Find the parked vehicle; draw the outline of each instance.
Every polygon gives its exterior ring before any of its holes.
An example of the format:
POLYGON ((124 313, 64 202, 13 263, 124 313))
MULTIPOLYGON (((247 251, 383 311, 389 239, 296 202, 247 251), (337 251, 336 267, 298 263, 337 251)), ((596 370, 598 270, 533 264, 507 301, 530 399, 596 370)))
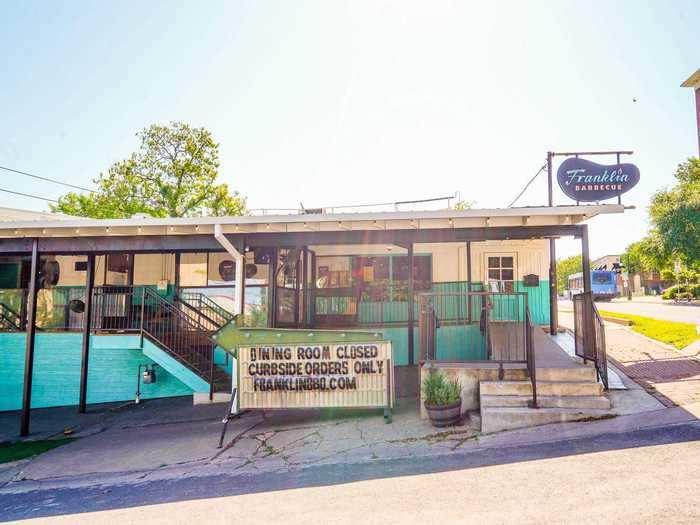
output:
MULTIPOLYGON (((605 301, 609 301, 618 295, 617 278, 617 272, 613 271, 595 270, 591 272, 591 290, 594 300, 605 301)), ((570 275, 568 279, 568 290, 570 299, 575 295, 583 292, 583 272, 570 275)))

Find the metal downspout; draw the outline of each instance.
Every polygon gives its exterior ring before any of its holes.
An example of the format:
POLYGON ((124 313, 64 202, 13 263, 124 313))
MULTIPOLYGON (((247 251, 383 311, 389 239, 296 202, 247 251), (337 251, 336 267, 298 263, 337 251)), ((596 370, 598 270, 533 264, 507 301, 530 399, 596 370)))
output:
MULTIPOLYGON (((245 264, 244 257, 224 235, 222 226, 219 224, 214 225, 214 236, 217 241, 235 261, 235 282, 236 298, 234 305, 235 314, 241 316, 240 319, 242 325, 244 307, 243 303, 244 293, 244 278, 245 264)), ((230 413, 234 414, 238 413, 237 386, 238 373, 237 364, 237 356, 232 356, 232 372, 231 376, 232 390, 231 408, 230 413)))

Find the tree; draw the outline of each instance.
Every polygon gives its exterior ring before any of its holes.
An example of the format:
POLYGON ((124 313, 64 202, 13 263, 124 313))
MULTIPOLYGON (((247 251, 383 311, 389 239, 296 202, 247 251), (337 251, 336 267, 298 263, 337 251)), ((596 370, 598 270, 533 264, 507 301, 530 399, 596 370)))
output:
POLYGON ((125 218, 137 213, 143 213, 156 217, 168 217, 240 215, 245 212, 245 200, 236 192, 231 192, 226 184, 216 182, 219 167, 218 148, 209 131, 204 128, 193 128, 182 122, 172 122, 167 126, 153 125, 136 134, 141 140, 139 150, 126 160, 115 162, 106 173, 101 173, 94 182, 98 189, 94 193, 82 194, 71 192, 59 198, 58 204, 51 206, 52 211, 71 215, 98 218, 125 218))
POLYGON ((557 275, 557 289, 559 294, 563 293, 567 286, 569 276, 576 273, 582 272, 582 255, 577 255, 558 260, 556 269, 557 275))
POLYGON ((671 189, 657 192, 652 198, 650 209, 650 218, 653 226, 652 237, 657 239, 659 251, 667 261, 679 259, 689 267, 697 269, 700 264, 700 159, 692 158, 686 162, 679 165, 675 174, 677 182, 671 189))
POLYGON ((671 262, 667 257, 661 245, 658 234, 651 234, 644 238, 627 246, 626 250, 621 257, 621 261, 627 271, 631 274, 643 272, 660 272, 664 269, 670 266, 671 262))

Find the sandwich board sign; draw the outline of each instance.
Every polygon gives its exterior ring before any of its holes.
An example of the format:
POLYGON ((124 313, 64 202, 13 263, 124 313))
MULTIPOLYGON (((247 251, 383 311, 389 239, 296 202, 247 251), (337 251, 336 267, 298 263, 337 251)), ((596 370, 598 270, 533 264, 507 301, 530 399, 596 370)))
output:
POLYGON ((267 328, 241 328, 229 325, 215 335, 217 343, 234 356, 234 398, 231 411, 254 409, 349 408, 384 408, 385 419, 390 420, 394 400, 393 354, 391 342, 383 339, 382 334, 370 332, 327 330, 298 330, 267 328))

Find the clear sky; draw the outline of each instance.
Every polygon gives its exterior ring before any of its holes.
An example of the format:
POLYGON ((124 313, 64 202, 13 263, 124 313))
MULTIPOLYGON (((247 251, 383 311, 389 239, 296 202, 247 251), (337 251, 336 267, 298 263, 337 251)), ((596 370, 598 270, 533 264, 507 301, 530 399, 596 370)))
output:
MULTIPOLYGON (((678 85, 700 66, 700 1, 409 2, 276 1, 222 2, 3 2, 0 24, 0 47, 3 59, 0 80, 0 164, 82 185, 136 148, 135 132, 149 124, 180 120, 211 129, 221 148, 221 178, 248 198, 248 207, 309 207, 416 199, 459 192, 480 207, 505 207, 544 161, 547 150, 633 149, 643 179, 623 200, 638 210, 591 222, 592 255, 615 253, 647 232, 646 209, 652 192, 672 183, 675 165, 697 152, 692 93, 678 85)), ((67 189, 0 171, 0 187, 56 198, 67 189)), ((0 205, 45 210, 45 202, 0 193, 0 205)), ((518 204, 546 204, 546 182, 542 176, 518 204)), ((578 245, 560 242, 559 254, 574 254, 578 245)), ((557 190, 556 203, 568 202, 557 190)))

